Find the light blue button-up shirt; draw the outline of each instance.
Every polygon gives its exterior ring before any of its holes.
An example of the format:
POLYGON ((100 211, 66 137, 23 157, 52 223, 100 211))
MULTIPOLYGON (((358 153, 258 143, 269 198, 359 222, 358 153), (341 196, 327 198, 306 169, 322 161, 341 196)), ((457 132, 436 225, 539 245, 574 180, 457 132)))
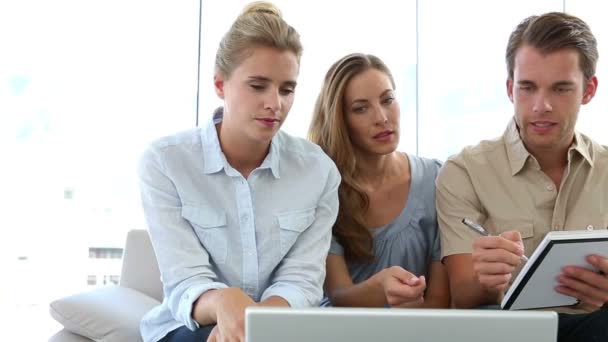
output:
POLYGON ((223 120, 221 109, 206 126, 161 139, 152 144, 142 157, 139 170, 141 194, 146 219, 161 273, 164 290, 164 302, 143 316, 141 331, 144 341, 157 341, 173 330, 183 325, 194 331, 199 326, 192 318, 193 303, 207 290, 238 286, 255 301, 261 301, 273 296, 283 297, 293 308, 317 306, 322 298, 322 286, 325 275, 325 261, 331 240, 331 229, 338 211, 338 190, 340 175, 332 160, 316 145, 280 132, 273 137, 267 157, 246 179, 228 163, 220 147, 215 125, 223 120))

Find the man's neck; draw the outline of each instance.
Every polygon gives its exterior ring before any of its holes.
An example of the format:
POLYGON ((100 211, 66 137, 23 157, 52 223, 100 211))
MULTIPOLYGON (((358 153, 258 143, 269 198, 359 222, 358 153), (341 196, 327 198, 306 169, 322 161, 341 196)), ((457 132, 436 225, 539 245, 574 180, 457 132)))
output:
POLYGON ((543 172, 552 179, 557 189, 560 188, 562 179, 568 163, 568 151, 569 147, 557 149, 553 149, 549 150, 529 151, 535 158, 539 164, 540 167, 543 172))

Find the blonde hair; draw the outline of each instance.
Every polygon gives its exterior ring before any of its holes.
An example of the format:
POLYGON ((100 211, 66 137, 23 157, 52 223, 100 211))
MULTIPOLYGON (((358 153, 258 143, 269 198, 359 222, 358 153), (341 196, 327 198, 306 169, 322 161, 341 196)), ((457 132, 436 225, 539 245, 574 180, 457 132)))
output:
POLYGON ((233 71, 242 61, 246 56, 249 49, 258 46, 272 47, 284 51, 291 51, 297 56, 298 64, 302 53, 302 47, 299 35, 295 29, 284 21, 280 10, 272 3, 261 1, 257 1, 247 5, 220 42, 215 61, 215 71, 229 77, 233 71))
POLYGON ((357 162, 346 122, 344 108, 344 102, 346 87, 352 78, 370 69, 375 69, 387 74, 394 89, 395 83, 390 71, 383 61, 377 57, 369 54, 353 53, 342 58, 333 64, 326 74, 322 88, 315 105, 312 120, 308 134, 309 140, 319 145, 330 158, 334 161, 342 176, 342 180, 339 190, 339 196, 340 206, 338 216, 333 228, 333 232, 339 242, 344 248, 344 255, 347 261, 362 262, 369 262, 373 260, 372 241, 372 236, 364 224, 364 215, 369 207, 369 198, 357 179, 357 162))

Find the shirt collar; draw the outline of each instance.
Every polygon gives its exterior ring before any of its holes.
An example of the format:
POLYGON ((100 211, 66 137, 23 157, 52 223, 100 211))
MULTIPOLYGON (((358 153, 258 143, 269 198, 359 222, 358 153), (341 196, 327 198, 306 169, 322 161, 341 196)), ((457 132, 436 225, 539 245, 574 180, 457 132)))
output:
POLYGON ((221 148, 217 134, 216 125, 222 121, 223 117, 223 108, 220 107, 215 110, 211 119, 207 123, 205 127, 202 131, 203 150, 204 168, 203 172, 206 174, 210 174, 218 172, 227 165, 227 162, 221 148))
POLYGON ((279 136, 280 132, 275 135, 271 141, 269 152, 264 160, 260 166, 259 169, 269 168, 276 179, 280 178, 279 166, 280 156, 280 140, 279 136))
MULTIPOLYGON (((513 117, 503 135, 512 175, 515 175, 521 171, 530 157, 532 156, 525 147, 519 133, 519 131, 515 119, 513 117)), ((576 131, 574 141, 568 151, 570 163, 572 151, 576 151, 593 167, 593 161, 589 153, 590 146, 581 134, 576 131)))
MULTIPOLYGON (((230 171, 232 168, 228 163, 222 150, 220 145, 216 127, 223 119, 223 107, 219 107, 214 112, 212 117, 207 123, 201 134, 202 134, 203 148, 204 168, 203 173, 210 174, 218 172, 223 168, 230 171)), ((276 179, 280 178, 279 167, 280 153, 280 138, 278 133, 273 138, 271 142, 269 152, 266 157, 258 168, 263 169, 269 168, 276 179)))
POLYGON ((522 170, 530 154, 525 147, 521 138, 514 118, 512 118, 503 135, 506 146, 507 155, 508 157, 512 175, 516 174, 522 170))
POLYGON ((593 159, 591 158, 590 151, 592 147, 582 134, 575 132, 574 142, 572 146, 570 147, 569 151, 575 151, 579 153, 587 162, 593 168, 593 159))

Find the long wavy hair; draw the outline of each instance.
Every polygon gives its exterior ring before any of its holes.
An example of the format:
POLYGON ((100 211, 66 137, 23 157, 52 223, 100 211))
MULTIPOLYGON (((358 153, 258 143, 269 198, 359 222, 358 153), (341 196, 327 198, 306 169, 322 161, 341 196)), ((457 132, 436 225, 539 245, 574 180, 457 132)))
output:
POLYGON ((374 261, 373 250, 373 240, 370 232, 364 224, 364 216, 369 208, 369 198, 357 178, 357 162, 346 122, 344 107, 344 102, 346 87, 352 78, 370 69, 376 69, 387 74, 394 89, 395 84, 392 74, 384 62, 377 57, 369 54, 354 53, 343 57, 332 65, 325 76, 322 88, 316 102, 308 135, 309 140, 319 145, 330 158, 334 161, 342 176, 339 192, 340 207, 336 222, 333 227, 333 233, 337 240, 344 248, 344 256, 348 262, 367 263, 374 261))

